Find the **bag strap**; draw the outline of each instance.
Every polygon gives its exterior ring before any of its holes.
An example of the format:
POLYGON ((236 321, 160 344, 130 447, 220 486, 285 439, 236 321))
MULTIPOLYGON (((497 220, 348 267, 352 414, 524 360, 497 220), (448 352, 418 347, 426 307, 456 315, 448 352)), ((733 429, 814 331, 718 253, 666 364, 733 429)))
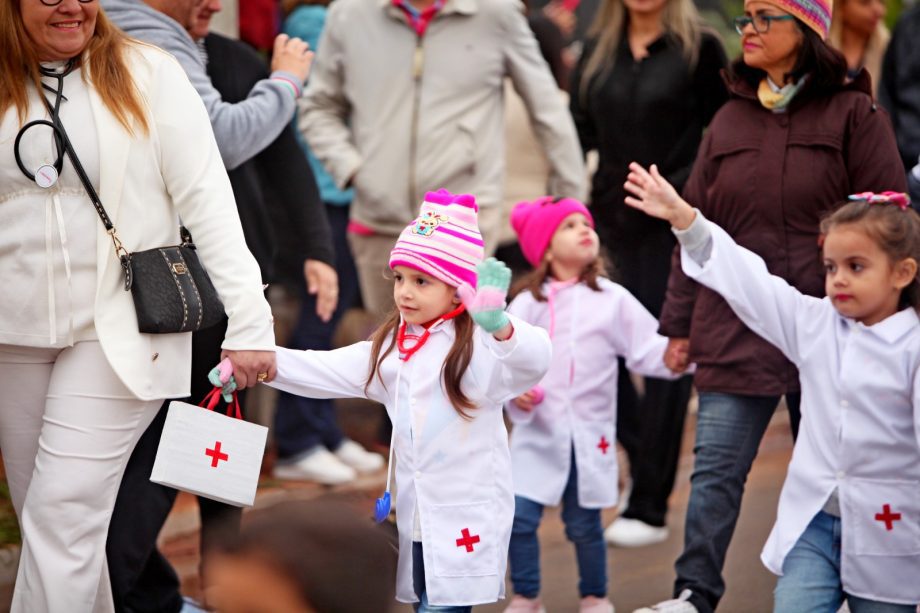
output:
MULTIPOLYGON (((214 387, 205 397, 198 406, 213 411, 217 406, 220 401, 222 395, 220 387, 214 387)), ((241 408, 236 391, 233 391, 233 401, 228 404, 226 414, 229 417, 234 417, 242 420, 241 408)))
POLYGON ((70 160, 82 184, 105 228, 106 232, 112 239, 116 256, 119 260, 125 273, 125 291, 130 290, 133 280, 130 265, 130 255, 118 237, 115 228, 102 203, 95 189, 89 179, 74 149, 56 107, 55 109, 43 94, 41 97, 51 117, 53 123, 59 132, 63 143, 65 152, 70 160))

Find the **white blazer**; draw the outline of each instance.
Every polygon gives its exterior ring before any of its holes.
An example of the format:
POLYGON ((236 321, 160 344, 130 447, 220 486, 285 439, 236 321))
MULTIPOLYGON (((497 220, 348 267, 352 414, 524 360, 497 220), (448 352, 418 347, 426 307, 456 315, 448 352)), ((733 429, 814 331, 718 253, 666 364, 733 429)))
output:
MULTIPOLYGON (((263 296, 259 268, 246 246, 227 173, 223 165, 204 106, 176 59, 156 47, 132 42, 126 57, 130 72, 149 109, 149 134, 129 134, 109 111, 94 88, 90 88, 90 99, 98 134, 100 173, 99 196, 127 251, 136 251, 178 243, 179 216, 191 232, 199 253, 230 317, 224 349, 274 350, 271 311, 263 296)), ((124 290, 123 272, 101 220, 97 224, 97 287, 95 301, 95 328, 104 353, 120 379, 138 398, 147 400, 188 395, 190 389, 191 333, 147 335, 138 332, 135 309, 130 292, 124 290)))
POLYGON ((511 452, 515 494, 545 505, 558 506, 568 480, 573 447, 578 471, 578 502, 581 507, 591 509, 611 507, 617 503, 616 413, 617 405, 618 357, 624 356, 631 371, 647 376, 672 379, 676 376, 662 363, 668 339, 657 334, 658 322, 624 287, 602 277, 598 293, 582 282, 567 286, 555 293, 550 283, 544 284, 544 295, 554 292, 553 302, 538 302, 529 291, 518 294, 508 311, 533 324, 552 331, 553 357, 549 371, 540 384, 545 393, 545 399, 530 412, 521 411, 512 400, 505 405, 514 426, 511 435, 511 452))
POLYGON ((697 223, 707 223, 712 235, 712 254, 702 267, 683 250, 682 268, 690 277, 720 293, 747 326, 783 351, 799 370, 802 387, 801 426, 779 502, 777 520, 760 557, 773 573, 782 575, 785 557, 836 488, 839 496, 842 523, 841 576, 844 591, 868 599, 912 605, 920 602, 920 319, 914 309, 907 308, 870 327, 841 316, 828 300, 803 295, 780 278, 769 274, 761 258, 736 244, 721 228, 702 219, 697 223))
MULTIPOLYGON (((427 596, 431 605, 464 606, 491 603, 504 596, 504 579, 514 508, 508 443, 501 403, 528 390, 541 379, 550 363, 551 346, 545 332, 513 317, 514 334, 502 343, 477 327, 471 363, 461 382, 463 391, 476 405, 465 420, 455 411, 442 387, 441 368, 456 336, 452 320, 433 327, 427 343, 406 362, 399 360, 395 348, 381 364, 382 383, 376 376, 364 394, 372 345, 367 341, 329 352, 278 349, 278 376, 270 385, 287 392, 316 398, 365 397, 384 404, 394 427, 396 510, 399 539, 397 600, 408 603, 418 601, 413 586, 412 541, 417 509, 422 537, 427 596)), ((422 328, 410 326, 408 332, 419 334, 422 328)))

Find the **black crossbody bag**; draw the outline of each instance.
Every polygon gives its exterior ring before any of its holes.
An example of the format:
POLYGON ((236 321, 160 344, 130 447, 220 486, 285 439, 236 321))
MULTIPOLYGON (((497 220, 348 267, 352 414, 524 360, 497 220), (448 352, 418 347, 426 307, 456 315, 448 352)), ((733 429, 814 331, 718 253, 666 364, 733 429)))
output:
POLYGON ((61 135, 65 150, 108 234, 111 238, 124 273, 124 289, 132 293, 140 332, 158 334, 192 332, 218 324, 225 314, 224 308, 214 287, 198 256, 190 232, 183 226, 179 226, 181 244, 128 253, 118 237, 114 225, 107 214, 97 193, 88 178, 75 152, 59 117, 47 100, 42 96, 61 135))

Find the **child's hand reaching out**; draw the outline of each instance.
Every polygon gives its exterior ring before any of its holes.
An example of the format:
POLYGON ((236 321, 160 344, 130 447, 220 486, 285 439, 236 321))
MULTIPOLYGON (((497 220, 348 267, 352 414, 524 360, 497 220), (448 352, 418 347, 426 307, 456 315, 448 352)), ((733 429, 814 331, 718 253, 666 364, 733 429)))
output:
POLYGON ((520 410, 528 413, 534 410, 535 407, 542 402, 545 396, 543 389, 539 386, 535 386, 535 387, 514 399, 513 402, 520 410))
POLYGON ((669 222, 675 229, 684 230, 690 226, 696 216, 692 207, 682 199, 671 184, 661 176, 656 165, 652 164, 648 172, 640 165, 634 162, 629 165, 630 171, 624 187, 632 196, 625 197, 625 202, 629 205, 640 210, 650 216, 662 219, 669 222))

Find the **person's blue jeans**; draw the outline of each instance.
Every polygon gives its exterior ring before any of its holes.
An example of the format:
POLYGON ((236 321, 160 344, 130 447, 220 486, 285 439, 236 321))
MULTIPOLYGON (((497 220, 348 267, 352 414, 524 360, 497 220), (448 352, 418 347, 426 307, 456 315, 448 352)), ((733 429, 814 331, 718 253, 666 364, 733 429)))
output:
MULTIPOLYGON (((695 448, 695 462, 691 480, 691 491, 686 514, 684 548, 675 565, 677 577, 674 590, 675 596, 688 588, 691 592, 690 602, 702 613, 713 613, 725 590, 722 569, 739 514, 745 482, 765 431, 779 401, 780 396, 748 396, 709 392, 701 392, 699 398, 695 448)), ((798 412, 800 394, 786 394, 790 412, 798 412)))
MULTIPOLYGON (((286 346, 295 349, 327 350, 331 348, 334 331, 344 312, 356 303, 359 291, 355 267, 346 238, 349 206, 326 205, 335 252, 335 264, 339 285, 338 305, 330 321, 324 323, 316 313, 316 297, 307 293, 305 285, 301 284, 301 309, 298 321, 286 346)), ((278 399, 273 432, 279 460, 290 462, 297 461, 320 444, 333 451, 341 445, 344 435, 338 425, 333 401, 328 399, 313 399, 281 392, 278 399)))
POLYGON ((418 542, 413 542, 413 588, 420 601, 413 604, 414 611, 418 613, 470 613, 472 610, 472 606, 439 606, 429 604, 426 591, 424 560, 422 543, 418 542))
MULTIPOLYGON (((590 596, 605 597, 607 592, 606 548, 603 538, 603 531, 599 509, 584 509, 578 504, 577 468, 573 452, 569 477, 562 498, 562 517, 567 538, 574 544, 579 571, 579 591, 582 597, 590 596)), ((510 574, 514 592, 528 598, 535 598, 540 593, 539 543, 537 533, 543 510, 542 504, 520 496, 515 496, 515 512, 509 551, 510 574)))
POLYGON ((813 519, 786 557, 783 564, 783 574, 779 579, 775 590, 774 613, 836 613, 845 599, 851 613, 915 613, 917 606, 879 602, 850 595, 843 591, 841 580, 841 519, 821 511, 813 519))

